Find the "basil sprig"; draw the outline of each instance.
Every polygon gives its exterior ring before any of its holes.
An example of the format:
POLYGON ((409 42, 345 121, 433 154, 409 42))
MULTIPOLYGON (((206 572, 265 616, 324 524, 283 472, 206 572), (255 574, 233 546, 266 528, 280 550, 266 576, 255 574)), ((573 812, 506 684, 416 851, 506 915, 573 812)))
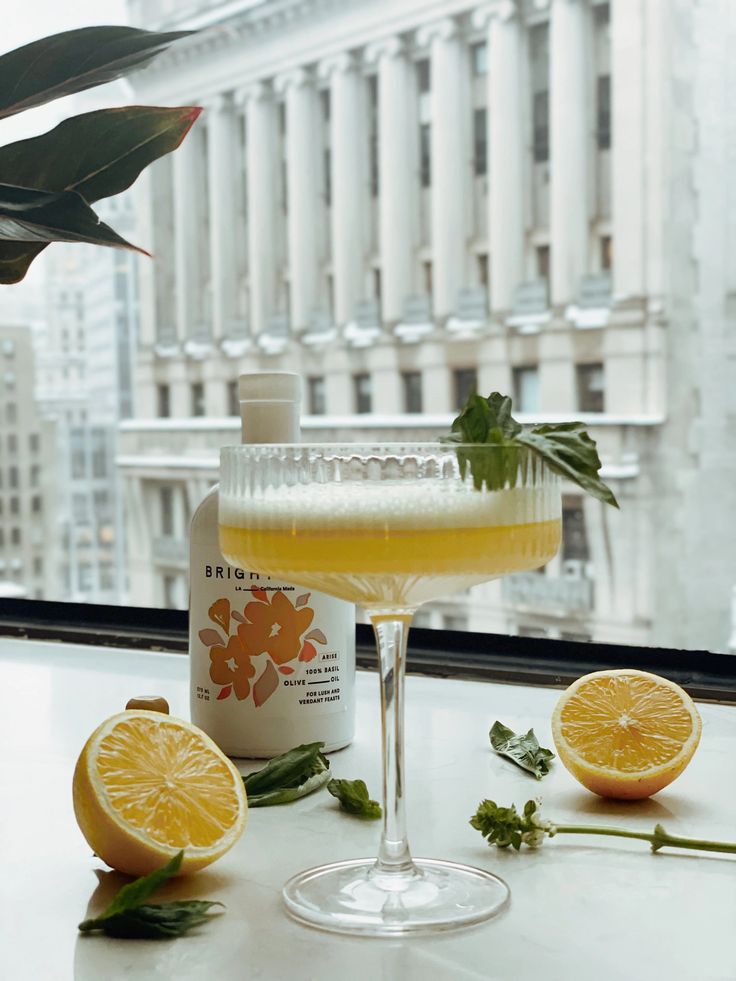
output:
POLYGON ((376 820, 382 816, 382 810, 380 805, 377 801, 370 799, 366 784, 363 780, 332 779, 327 783, 328 792, 339 801, 341 809, 355 816, 368 820, 376 820))
POLYGON ((542 458, 552 471, 576 483, 584 490, 605 503, 618 508, 618 503, 612 491, 598 476, 601 465, 594 440, 589 436, 580 422, 538 425, 526 431, 511 415, 512 399, 495 392, 485 398, 472 393, 451 427, 451 435, 440 437, 440 442, 498 446, 500 451, 492 453, 470 446, 457 451, 463 477, 469 468, 476 488, 494 490, 515 486, 520 469, 524 467, 527 451, 542 458))
POLYGON ((111 937, 131 939, 161 939, 178 937, 192 928, 209 920, 211 907, 224 905, 214 901, 189 900, 147 905, 146 901, 151 894, 179 871, 184 854, 181 850, 163 867, 122 887, 104 912, 98 917, 88 919, 79 924, 78 929, 84 933, 99 931, 111 937))
POLYGON ((517 734, 497 720, 489 731, 489 736, 492 747, 499 754, 509 759, 523 769, 540 779, 549 772, 549 762, 556 757, 549 749, 541 748, 532 728, 525 734, 517 734))
POLYGON ((263 768, 244 777, 244 781, 249 807, 269 806, 287 803, 305 796, 321 788, 332 778, 329 762, 321 751, 324 741, 299 746, 270 760, 263 768))

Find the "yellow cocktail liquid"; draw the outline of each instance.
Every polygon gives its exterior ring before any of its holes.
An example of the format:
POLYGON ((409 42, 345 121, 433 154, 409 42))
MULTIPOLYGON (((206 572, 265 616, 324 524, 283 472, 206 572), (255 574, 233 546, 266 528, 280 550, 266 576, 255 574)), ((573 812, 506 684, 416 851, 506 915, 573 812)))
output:
POLYGON ((507 574, 538 568, 556 555, 561 535, 561 519, 472 527, 438 526, 435 521, 398 528, 386 524, 361 525, 342 522, 336 527, 329 518, 320 523, 312 519, 302 524, 298 519, 275 527, 220 524, 220 546, 222 553, 231 564, 293 582, 371 608, 409 608, 507 574))

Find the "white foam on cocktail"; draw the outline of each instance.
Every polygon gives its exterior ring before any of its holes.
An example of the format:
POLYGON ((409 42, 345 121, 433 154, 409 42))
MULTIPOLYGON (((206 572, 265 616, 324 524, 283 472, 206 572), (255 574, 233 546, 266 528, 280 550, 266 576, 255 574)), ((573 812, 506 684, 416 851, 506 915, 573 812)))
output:
POLYGON ((479 491, 459 481, 426 478, 419 480, 349 481, 333 483, 283 486, 243 500, 220 491, 220 523, 232 526, 270 528, 330 528, 416 530, 420 529, 492 527, 546 521, 559 518, 561 513, 560 493, 556 486, 514 488, 497 491, 479 491))

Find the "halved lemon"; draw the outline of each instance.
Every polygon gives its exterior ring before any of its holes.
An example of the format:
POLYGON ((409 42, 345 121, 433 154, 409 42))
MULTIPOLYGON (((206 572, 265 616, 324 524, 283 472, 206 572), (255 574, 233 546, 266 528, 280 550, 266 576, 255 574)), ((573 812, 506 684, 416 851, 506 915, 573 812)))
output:
POLYGON ((235 766, 206 734, 188 722, 154 711, 128 710, 108 718, 90 735, 77 761, 73 781, 73 800, 76 819, 85 838, 96 854, 111 867, 131 875, 145 875, 164 864, 181 849, 185 851, 179 875, 198 871, 224 854, 244 832, 247 815, 247 802, 242 778, 235 766))
POLYGON ((641 799, 653 795, 673 781, 685 768, 696 750, 701 734, 701 719, 690 696, 675 683, 654 674, 632 669, 593 672, 578 679, 560 697, 552 716, 552 734, 561 762, 583 786, 600 796, 619 799, 641 799))

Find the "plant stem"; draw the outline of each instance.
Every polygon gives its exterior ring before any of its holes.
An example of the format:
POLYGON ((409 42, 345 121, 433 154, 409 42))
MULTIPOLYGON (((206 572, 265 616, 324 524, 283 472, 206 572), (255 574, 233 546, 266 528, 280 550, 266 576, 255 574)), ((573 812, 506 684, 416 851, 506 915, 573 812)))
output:
POLYGON ((550 838, 557 834, 582 834, 610 836, 643 840, 650 842, 654 852, 665 846, 677 847, 685 849, 732 853, 736 853, 736 842, 721 842, 675 836, 668 834, 660 824, 656 826, 654 832, 636 832, 602 826, 554 825, 554 831, 550 831, 550 838))

